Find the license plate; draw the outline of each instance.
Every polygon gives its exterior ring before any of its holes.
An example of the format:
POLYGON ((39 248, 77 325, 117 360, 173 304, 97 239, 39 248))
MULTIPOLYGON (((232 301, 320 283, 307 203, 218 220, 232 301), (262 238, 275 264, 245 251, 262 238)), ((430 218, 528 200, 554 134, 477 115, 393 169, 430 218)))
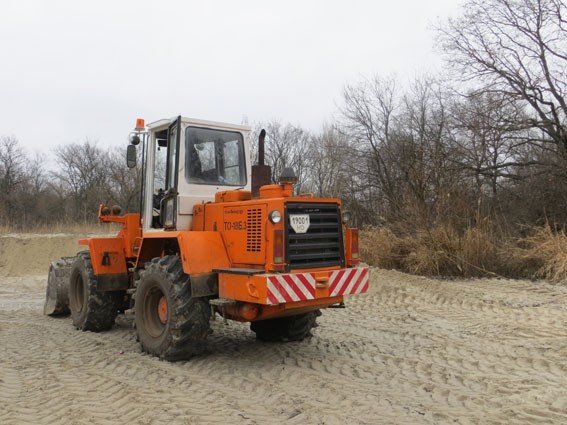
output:
POLYGON ((296 233, 306 233, 309 228, 310 224, 310 218, 308 214, 290 214, 290 224, 293 229, 296 233))

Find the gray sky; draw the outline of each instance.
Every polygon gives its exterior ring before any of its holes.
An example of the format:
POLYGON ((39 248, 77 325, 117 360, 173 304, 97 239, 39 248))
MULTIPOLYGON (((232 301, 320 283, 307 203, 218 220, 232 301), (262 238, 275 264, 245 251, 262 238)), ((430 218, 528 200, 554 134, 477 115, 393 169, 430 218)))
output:
POLYGON ((15 135, 28 150, 48 151, 57 144, 81 141, 87 137, 99 141, 101 145, 123 147, 128 133, 139 115, 148 122, 180 114, 197 118, 240 123, 246 116, 250 123, 277 118, 316 130, 335 113, 344 85, 376 73, 383 75, 395 74, 403 80, 422 73, 439 69, 440 59, 433 49, 433 34, 429 28, 438 19, 459 13, 457 0, 337 1, 137 1, 50 1, 2 0, 0 19, 0 135, 15 135))

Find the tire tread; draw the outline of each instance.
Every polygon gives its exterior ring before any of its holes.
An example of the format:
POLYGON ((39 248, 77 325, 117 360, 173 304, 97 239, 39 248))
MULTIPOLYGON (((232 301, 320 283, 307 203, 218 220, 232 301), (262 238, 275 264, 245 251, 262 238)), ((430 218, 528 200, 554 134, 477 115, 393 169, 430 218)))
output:
MULTIPOLYGON (((202 353, 206 350, 204 341, 210 333, 210 322, 211 312, 207 299, 191 297, 189 276, 184 273, 180 259, 177 255, 170 255, 159 258, 155 258, 146 264, 145 269, 140 272, 139 280, 135 282, 137 289, 148 275, 158 275, 166 279, 170 284, 170 292, 172 303, 170 307, 173 313, 170 318, 170 324, 166 330, 169 334, 160 347, 154 347, 144 344, 144 339, 140 334, 139 326, 136 326, 141 347, 143 351, 169 361, 176 361, 186 359, 202 353)), ((137 310, 135 314, 142 314, 137 310)))
POLYGON ((123 292, 99 292, 97 288, 98 282, 94 274, 89 251, 82 251, 77 254, 77 259, 73 267, 77 267, 76 263, 81 261, 87 276, 87 300, 86 304, 87 312, 84 320, 80 321, 76 316, 72 314, 73 323, 76 328, 85 331, 99 332, 111 329, 118 314, 118 309, 123 298, 123 292))

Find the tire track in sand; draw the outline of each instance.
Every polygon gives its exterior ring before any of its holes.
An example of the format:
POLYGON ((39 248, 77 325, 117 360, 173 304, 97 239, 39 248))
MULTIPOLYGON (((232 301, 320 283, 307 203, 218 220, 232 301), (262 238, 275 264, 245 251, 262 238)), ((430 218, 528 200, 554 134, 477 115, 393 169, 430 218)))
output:
POLYGON ((43 279, 0 282, 0 303, 8 307, 0 311, 0 423, 94 423, 109 424, 117 421, 135 423, 230 423, 243 424, 288 423, 292 424, 463 423, 567 423, 567 293, 562 287, 513 281, 437 281, 385 271, 373 271, 371 293, 347 301, 348 308, 325 310, 314 337, 301 343, 275 344, 257 342, 245 324, 215 322, 208 354, 185 362, 170 364, 140 353, 129 319, 120 317, 114 330, 100 334, 74 331, 68 319, 49 319, 40 315, 43 279))

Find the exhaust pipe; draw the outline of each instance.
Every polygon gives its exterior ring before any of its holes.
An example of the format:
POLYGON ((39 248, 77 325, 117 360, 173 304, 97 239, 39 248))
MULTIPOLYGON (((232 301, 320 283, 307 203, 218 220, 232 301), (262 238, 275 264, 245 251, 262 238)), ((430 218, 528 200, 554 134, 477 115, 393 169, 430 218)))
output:
POLYGON ((271 184, 271 167, 265 164, 265 140, 266 132, 264 128, 260 132, 258 139, 258 164, 252 166, 252 197, 259 197, 259 193, 260 187, 266 185, 271 184))
POLYGON ((265 129, 262 129, 260 133, 258 143, 259 143, 258 164, 260 166, 264 166, 265 156, 265 137, 266 133, 265 129))

